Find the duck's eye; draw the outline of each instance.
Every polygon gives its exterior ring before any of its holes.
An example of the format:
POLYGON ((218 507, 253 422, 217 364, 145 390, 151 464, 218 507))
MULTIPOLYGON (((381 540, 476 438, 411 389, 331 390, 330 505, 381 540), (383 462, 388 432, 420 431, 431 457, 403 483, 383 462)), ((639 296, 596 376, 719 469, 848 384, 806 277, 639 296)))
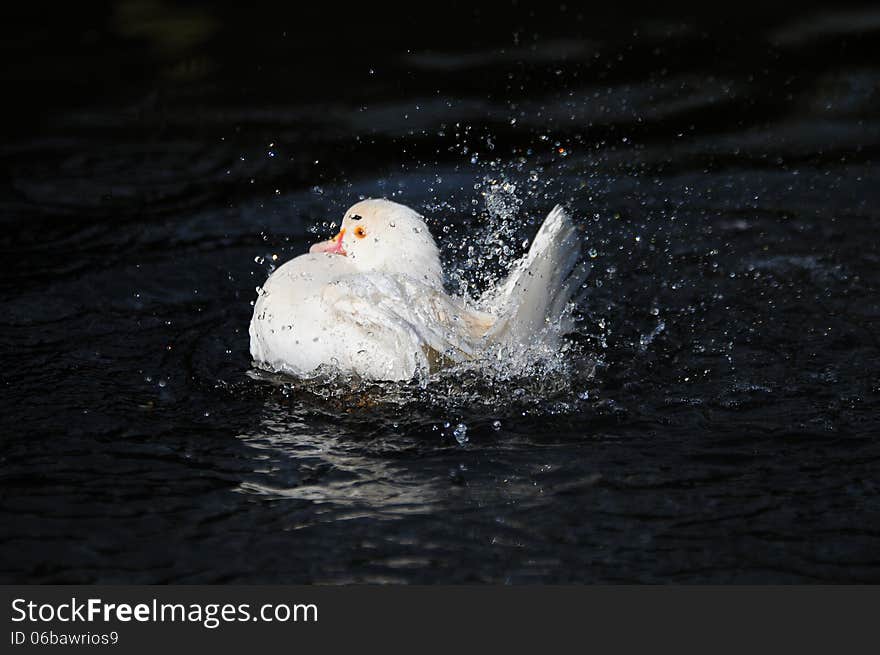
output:
POLYGON ((362 226, 357 226, 354 231, 355 236, 360 239, 362 239, 366 237, 367 233, 364 227, 362 226))

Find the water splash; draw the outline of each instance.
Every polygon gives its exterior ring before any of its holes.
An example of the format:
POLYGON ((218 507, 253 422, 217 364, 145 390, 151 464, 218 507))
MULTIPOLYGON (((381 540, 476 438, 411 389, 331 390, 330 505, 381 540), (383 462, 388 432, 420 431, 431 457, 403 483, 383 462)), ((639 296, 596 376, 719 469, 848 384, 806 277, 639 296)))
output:
POLYGON ((665 330, 666 326, 665 322, 661 320, 651 332, 640 337, 640 349, 643 351, 665 330))

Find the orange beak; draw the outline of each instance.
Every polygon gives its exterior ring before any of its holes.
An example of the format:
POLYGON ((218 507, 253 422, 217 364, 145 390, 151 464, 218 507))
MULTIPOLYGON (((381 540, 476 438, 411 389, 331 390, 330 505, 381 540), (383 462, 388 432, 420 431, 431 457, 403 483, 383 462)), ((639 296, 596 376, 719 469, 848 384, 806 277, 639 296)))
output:
POLYGON ((317 243, 311 246, 309 250, 310 253, 324 253, 335 254, 344 256, 347 254, 342 245, 343 237, 345 233, 344 227, 333 239, 317 243))

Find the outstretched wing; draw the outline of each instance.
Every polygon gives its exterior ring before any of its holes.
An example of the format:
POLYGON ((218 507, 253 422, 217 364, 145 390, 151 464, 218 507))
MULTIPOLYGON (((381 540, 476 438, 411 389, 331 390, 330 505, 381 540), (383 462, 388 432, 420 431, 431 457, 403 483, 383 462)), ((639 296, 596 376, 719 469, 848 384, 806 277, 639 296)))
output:
POLYGON ((488 340, 520 346, 525 346, 532 342, 537 334, 549 326, 557 326, 556 334, 561 335, 572 328, 568 321, 560 322, 569 303, 589 273, 589 266, 581 262, 581 243, 580 236, 572 220, 561 206, 557 205, 548 215, 537 233, 527 254, 512 269, 505 281, 494 294, 485 299, 482 306, 500 317, 488 340))
POLYGON ((327 284, 322 294, 323 299, 336 313, 340 321, 347 321, 373 332, 377 337, 396 342, 401 341, 422 351, 426 358, 430 357, 429 349, 452 361, 463 361, 474 356, 480 340, 492 325, 492 319, 487 314, 468 308, 460 301, 439 290, 406 276, 372 272, 342 278, 327 284))

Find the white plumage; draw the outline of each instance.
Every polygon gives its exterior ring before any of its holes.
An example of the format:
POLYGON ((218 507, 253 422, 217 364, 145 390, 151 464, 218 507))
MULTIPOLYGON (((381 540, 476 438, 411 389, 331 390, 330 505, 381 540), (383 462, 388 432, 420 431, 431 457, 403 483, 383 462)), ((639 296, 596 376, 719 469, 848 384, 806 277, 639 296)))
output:
POLYGON ((545 346, 556 347, 566 306, 586 275, 586 269, 578 266, 581 244, 571 220, 558 205, 547 217, 526 256, 514 266, 506 281, 477 305, 444 292, 439 252, 422 217, 408 207, 389 201, 372 199, 357 203, 345 213, 339 235, 280 266, 268 279, 256 301, 249 331, 251 354, 259 367, 309 378, 322 370, 352 374, 371 380, 406 380, 443 364, 480 358, 494 347, 527 349, 539 338, 545 346))

